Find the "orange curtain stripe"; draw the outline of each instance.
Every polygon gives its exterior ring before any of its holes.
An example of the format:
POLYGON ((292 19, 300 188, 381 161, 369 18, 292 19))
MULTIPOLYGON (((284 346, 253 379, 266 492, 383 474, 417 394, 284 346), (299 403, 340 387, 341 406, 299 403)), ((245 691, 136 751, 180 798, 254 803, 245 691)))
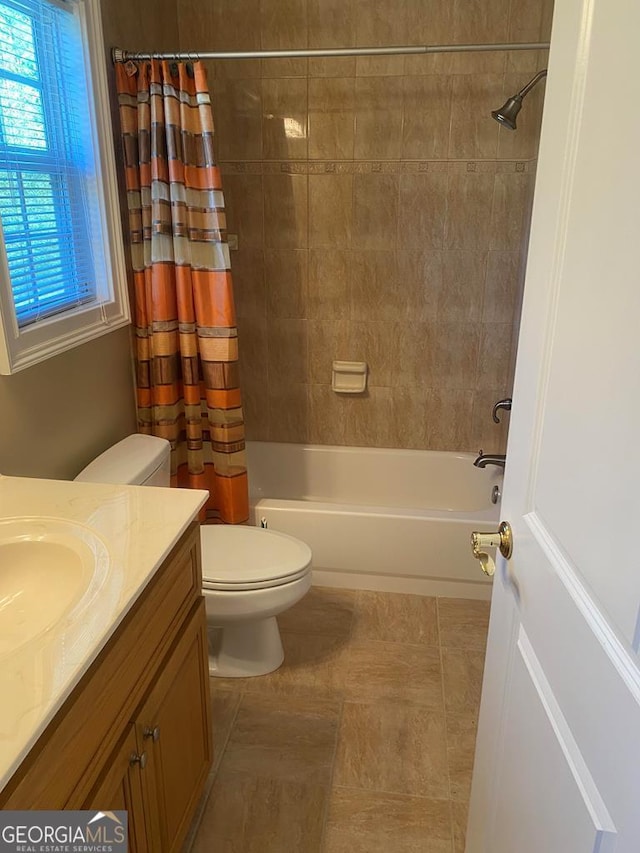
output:
POLYGON ((194 299, 192 277, 192 272, 190 267, 176 267, 176 288, 178 311, 181 322, 190 324, 195 322, 195 314, 194 299))
POLYGON ((230 271, 214 272, 193 271, 193 285, 196 315, 199 325, 206 326, 236 327, 236 320, 230 271))
POLYGON ((207 403, 211 408, 228 409, 238 409, 241 405, 241 398, 240 389, 231 389, 227 390, 207 390, 206 395, 207 403))
POLYGON ((222 508, 222 513, 229 519, 230 523, 239 523, 249 515, 248 496, 242 477, 230 477, 218 476, 216 473, 216 491, 219 503, 222 508))

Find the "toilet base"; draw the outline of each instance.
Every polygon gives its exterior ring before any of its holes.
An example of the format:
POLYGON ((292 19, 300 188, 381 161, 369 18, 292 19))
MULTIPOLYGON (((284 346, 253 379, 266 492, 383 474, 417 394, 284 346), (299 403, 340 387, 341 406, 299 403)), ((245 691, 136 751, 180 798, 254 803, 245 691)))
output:
POLYGON ((209 673, 211 677, 242 678, 268 674, 279 668, 285 658, 276 617, 272 616, 261 620, 228 623, 223 626, 209 629, 208 635, 209 643, 209 673))

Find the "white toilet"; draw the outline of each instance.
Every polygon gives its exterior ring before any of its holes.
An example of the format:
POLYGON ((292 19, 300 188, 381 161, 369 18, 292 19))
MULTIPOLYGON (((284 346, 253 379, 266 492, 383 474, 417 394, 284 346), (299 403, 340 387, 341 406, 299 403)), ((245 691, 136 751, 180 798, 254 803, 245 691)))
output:
MULTIPOLYGON (((209 631, 210 675, 222 677, 245 677, 267 674, 281 666, 284 656, 276 616, 300 600, 311 587, 311 551, 305 543, 282 533, 248 526, 206 525, 201 528, 203 586, 209 631)), ((160 438, 134 433, 110 448, 88 465, 75 479, 80 481, 158 486, 169 486, 169 442, 160 438)))

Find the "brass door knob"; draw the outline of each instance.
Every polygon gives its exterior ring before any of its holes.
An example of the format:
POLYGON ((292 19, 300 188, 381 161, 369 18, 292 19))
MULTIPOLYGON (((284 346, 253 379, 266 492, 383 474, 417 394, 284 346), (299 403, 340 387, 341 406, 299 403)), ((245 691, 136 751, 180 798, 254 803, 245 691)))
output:
POLYGON ((483 571, 489 576, 493 576, 495 569, 495 564, 492 557, 488 554, 486 549, 494 548, 498 548, 503 557, 508 560, 511 556, 513 551, 513 540, 512 531, 509 523, 502 521, 497 532, 473 532, 471 535, 471 545, 474 557, 480 561, 483 571))

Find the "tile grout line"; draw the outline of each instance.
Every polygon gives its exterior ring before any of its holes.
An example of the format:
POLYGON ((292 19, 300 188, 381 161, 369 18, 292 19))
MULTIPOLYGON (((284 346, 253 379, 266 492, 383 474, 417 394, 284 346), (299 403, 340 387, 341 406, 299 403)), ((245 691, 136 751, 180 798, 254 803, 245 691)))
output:
POLYGON ((214 775, 217 776, 221 768, 229 741, 237 720, 240 708, 246 692, 244 686, 239 693, 238 700, 232 719, 228 728, 227 734, 224 740, 224 744, 221 749, 220 759, 214 775))
MULTIPOLYGON (((311 237, 312 233, 311 222, 311 183, 307 174, 307 232, 304 250, 305 255, 306 271, 304 279, 304 295, 303 299, 305 324, 306 358, 306 383, 307 441, 314 443, 315 421, 311 378, 312 360, 309 308, 310 302, 310 291, 309 282, 311 262, 311 237)), ((311 58, 306 58, 306 111, 305 115, 306 127, 306 149, 305 162, 310 163, 310 135, 311 131, 310 108, 311 58)), ((306 12, 306 43, 309 48, 310 35, 309 8, 306 12)))
POLYGON ((320 834, 320 840, 319 851, 323 852, 325 845, 331 800, 331 796, 334 789, 334 781, 338 748, 341 732, 345 701, 343 697, 340 700, 340 707, 338 715, 335 741, 331 763, 331 769, 329 781, 327 788, 327 797, 323 811, 322 826, 322 830, 320 834))
POLYGON ((350 649, 352 640, 354 639, 354 630, 356 619, 356 615, 358 611, 361 594, 363 590, 355 590, 353 600, 353 608, 350 625, 348 637, 348 645, 350 649))
POLYGON ((456 853, 456 841, 454 823, 453 806, 453 802, 450 798, 449 803, 450 829, 451 833, 451 847, 452 853, 456 853))
POLYGON ((380 795, 392 797, 398 797, 406 799, 413 799, 430 802, 448 803, 453 802, 447 797, 427 796, 419 794, 395 791, 377 788, 368 788, 358 787, 351 785, 335 785, 333 790, 344 790, 362 792, 374 795, 380 795))
MULTIPOLYGON (((216 767, 209 772, 202 797, 183 847, 182 853, 191 853, 194 846, 217 778, 219 774, 226 749, 233 728, 235 724, 242 699, 244 695, 244 687, 239 692, 238 701, 221 750, 220 758, 216 767)), ((215 755, 215 740, 214 742, 214 757, 215 755)))
POLYGON ((438 637, 438 645, 440 664, 442 696, 444 715, 445 737, 445 748, 447 772, 447 779, 449 795, 448 799, 449 807, 449 818, 450 836, 451 840, 450 847, 452 853, 455 853, 455 834, 453 818, 453 810, 451 792, 451 782, 448 733, 448 717, 446 705, 446 699, 444 683, 444 668, 442 638, 440 624, 440 597, 436 595, 436 617, 438 637))
MULTIPOLYGON (((340 740, 344 713, 345 700, 344 693, 340 697, 340 707, 338 716, 335 741, 331 764, 331 770, 329 782, 327 790, 327 799, 324 807, 319 849, 320 853, 325 849, 330 807, 334 785, 338 748, 340 740)), ((355 590, 353 598, 353 607, 349 629, 346 639, 347 650, 346 655, 347 666, 350 659, 350 650, 358 606, 359 591, 355 590)))

